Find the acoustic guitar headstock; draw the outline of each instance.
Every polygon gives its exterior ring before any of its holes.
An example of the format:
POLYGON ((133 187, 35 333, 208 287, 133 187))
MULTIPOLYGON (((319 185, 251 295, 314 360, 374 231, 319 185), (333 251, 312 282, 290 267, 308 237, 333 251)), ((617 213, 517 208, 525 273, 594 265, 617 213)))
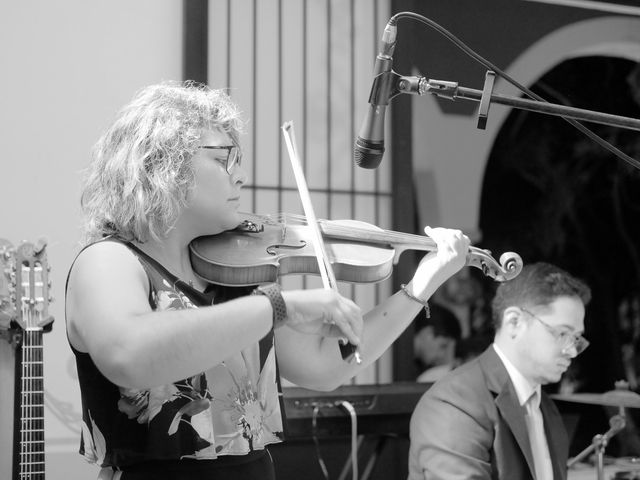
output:
POLYGON ((49 330, 53 321, 53 317, 49 315, 49 305, 51 301, 49 276, 50 268, 47 262, 46 249, 46 243, 43 239, 35 243, 25 241, 14 247, 10 241, 0 238, 0 335, 10 340, 10 330, 17 328, 24 331, 49 330))

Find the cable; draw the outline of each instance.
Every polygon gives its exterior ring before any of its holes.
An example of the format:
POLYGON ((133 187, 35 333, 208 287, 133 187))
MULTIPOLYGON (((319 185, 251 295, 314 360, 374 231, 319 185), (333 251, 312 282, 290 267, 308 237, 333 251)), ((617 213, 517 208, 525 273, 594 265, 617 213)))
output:
POLYGON ((327 468, 320 451, 320 447, 318 438, 317 433, 317 417, 319 410, 319 406, 316 404, 313 409, 312 416, 312 437, 316 450, 317 459, 323 474, 325 480, 329 480, 329 476, 327 468))
MULTIPOLYGON (((544 98, 536 94, 518 82, 492 63, 477 53, 446 29, 435 22, 421 15, 411 12, 399 12, 391 17, 388 23, 390 25, 395 26, 400 18, 411 18, 420 22, 434 29, 441 34, 469 56, 488 69, 493 71, 531 98, 538 101, 548 103, 544 98)), ((577 121, 573 119, 562 116, 563 119, 601 146, 621 159, 631 166, 640 169, 640 161, 634 159, 587 128, 577 121)))
POLYGON ((343 407, 349 413, 351 420, 351 453, 352 475, 352 480, 358 480, 358 457, 357 450, 358 452, 357 439, 357 417, 355 409, 349 401, 343 400, 336 403, 343 407))

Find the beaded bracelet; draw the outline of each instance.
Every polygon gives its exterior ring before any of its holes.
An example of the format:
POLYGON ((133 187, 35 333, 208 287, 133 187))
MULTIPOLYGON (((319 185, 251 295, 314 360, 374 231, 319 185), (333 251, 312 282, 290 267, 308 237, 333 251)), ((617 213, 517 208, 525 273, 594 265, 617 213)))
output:
POLYGON ((428 302, 417 297, 410 292, 405 284, 401 284, 400 287, 401 289, 407 297, 416 302, 419 303, 424 306, 425 311, 426 315, 426 318, 430 318, 430 308, 428 302))
POLYGON ((269 300, 271 304, 273 312, 273 324, 274 328, 277 328, 283 324, 287 316, 286 305, 281 293, 281 288, 279 284, 275 283, 269 283, 271 284, 262 285, 257 287, 253 290, 252 295, 265 295, 269 300))

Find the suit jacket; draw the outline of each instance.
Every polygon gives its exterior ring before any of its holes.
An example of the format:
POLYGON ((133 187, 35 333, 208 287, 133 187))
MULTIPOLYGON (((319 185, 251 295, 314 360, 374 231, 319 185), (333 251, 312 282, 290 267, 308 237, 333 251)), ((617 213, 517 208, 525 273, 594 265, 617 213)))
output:
MULTIPOLYGON (((458 368, 434 384, 423 396, 415 408, 410 425, 409 480, 464 479, 522 480, 535 478, 533 459, 525 421, 525 408, 520 406, 515 389, 504 365, 492 346, 476 359, 458 368)), ((552 400, 543 391, 540 405, 552 462, 555 480, 565 480, 567 476, 568 438, 560 415, 552 400)))

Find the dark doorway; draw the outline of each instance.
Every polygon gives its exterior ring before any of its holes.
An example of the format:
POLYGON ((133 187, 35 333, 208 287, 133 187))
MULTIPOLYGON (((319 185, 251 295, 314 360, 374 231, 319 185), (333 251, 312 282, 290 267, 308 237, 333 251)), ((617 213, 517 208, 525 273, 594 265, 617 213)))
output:
MULTIPOLYGON (((575 391, 600 392, 614 389, 614 381, 622 379, 629 381, 633 389, 639 389, 635 369, 638 358, 636 354, 640 329, 640 172, 608 152, 560 118, 514 110, 507 118, 497 137, 485 171, 479 225, 483 235, 482 245, 496 252, 511 250, 519 253, 525 262, 546 261, 557 264, 585 280, 592 288, 593 298, 588 308, 585 326, 591 345, 575 362, 575 391)), ((540 78, 531 88, 550 102, 640 119, 640 64, 624 59, 598 56, 572 59, 557 66, 540 78)), ((635 159, 640 159, 640 132, 591 124, 589 128, 635 159)), ((491 296, 494 285, 487 283, 487 295, 491 296)))

